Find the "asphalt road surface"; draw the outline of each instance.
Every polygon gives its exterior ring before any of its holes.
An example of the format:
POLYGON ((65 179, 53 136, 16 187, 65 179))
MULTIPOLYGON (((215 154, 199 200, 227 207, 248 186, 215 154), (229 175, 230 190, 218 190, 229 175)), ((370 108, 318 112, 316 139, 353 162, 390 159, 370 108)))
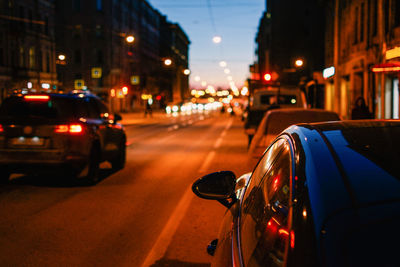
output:
POLYGON ((240 175, 251 170, 251 166, 246 165, 246 151, 247 141, 240 118, 217 113, 209 115, 199 114, 188 116, 149 118, 145 120, 131 120, 125 127, 128 139, 127 158, 126 168, 113 174, 108 163, 102 164, 101 181, 93 187, 71 183, 67 180, 61 180, 57 174, 46 176, 29 176, 13 175, 10 183, 0 185, 0 266, 209 266, 212 259, 206 252, 206 245, 217 236, 218 228, 225 209, 219 202, 199 199, 190 190, 192 182, 206 173, 223 170, 231 170, 240 175))

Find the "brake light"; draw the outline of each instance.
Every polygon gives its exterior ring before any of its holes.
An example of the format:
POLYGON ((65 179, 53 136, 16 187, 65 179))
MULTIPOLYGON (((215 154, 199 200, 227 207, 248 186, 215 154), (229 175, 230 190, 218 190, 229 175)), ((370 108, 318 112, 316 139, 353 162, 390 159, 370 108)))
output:
POLYGON ((63 133, 78 134, 83 132, 83 127, 79 124, 73 124, 69 125, 57 125, 55 129, 55 132, 58 133, 63 133))
POLYGON ((30 101, 47 101, 51 98, 47 95, 25 95, 24 98, 25 100, 30 101))
POLYGON ((82 126, 78 124, 72 124, 74 125, 70 125, 69 130, 70 133, 81 133, 83 130, 82 126))
POLYGON ((4 131, 3 127, 0 123, 0 133, 4 131))

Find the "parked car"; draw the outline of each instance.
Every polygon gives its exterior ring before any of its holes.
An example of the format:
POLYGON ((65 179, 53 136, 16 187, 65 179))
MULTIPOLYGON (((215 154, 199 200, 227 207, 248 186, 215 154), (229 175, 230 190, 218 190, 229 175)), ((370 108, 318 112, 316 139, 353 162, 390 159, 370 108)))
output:
POLYGON ((291 125, 299 123, 305 123, 329 121, 336 121, 341 120, 336 112, 319 109, 286 108, 288 109, 274 109, 267 112, 264 116, 251 142, 248 152, 250 157, 257 161, 268 146, 283 130, 291 125))
POLYGON ((301 124, 292 126, 277 137, 260 160, 252 173, 243 175, 237 179, 234 173, 227 171, 218 172, 207 175, 194 182, 192 188, 194 193, 201 198, 218 200, 228 208, 221 225, 218 238, 211 243, 208 250, 211 255, 215 252, 212 266, 398 266, 398 241, 400 237, 400 229, 398 225, 400 218, 400 145, 400 121, 379 121, 367 120, 301 124))
POLYGON ((20 173, 33 174, 45 172, 54 172, 61 176, 66 173, 72 177, 85 178, 92 183, 97 182, 99 177, 99 164, 103 161, 110 161, 113 169, 118 170, 124 168, 126 153, 126 137, 123 127, 116 121, 121 120, 121 116, 117 114, 112 115, 105 104, 97 97, 90 94, 24 94, 14 95, 4 100, 0 110, 0 177, 1 181, 7 181, 11 173, 20 173))
POLYGON ((245 121, 244 125, 245 131, 249 138, 249 145, 256 131, 259 124, 267 111, 276 108, 307 108, 307 103, 305 95, 299 88, 295 87, 274 87, 270 86, 265 88, 256 90, 251 97, 251 100, 245 112, 243 117, 245 121))

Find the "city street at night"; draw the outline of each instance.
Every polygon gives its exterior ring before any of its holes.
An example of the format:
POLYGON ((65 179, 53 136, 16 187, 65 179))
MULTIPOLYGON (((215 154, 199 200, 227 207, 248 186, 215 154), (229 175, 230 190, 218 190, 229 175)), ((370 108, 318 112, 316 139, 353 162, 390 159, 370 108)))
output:
POLYGON ((247 141, 240 118, 218 113, 208 115, 198 114, 174 117, 163 114, 155 113, 152 118, 145 118, 141 114, 123 114, 128 140, 126 167, 122 170, 112 174, 107 163, 102 164, 101 174, 102 180, 94 186, 75 185, 68 181, 60 180, 60 175, 38 176, 12 176, 10 184, 0 186, 0 266, 141 266, 209 266, 212 257, 207 254, 206 247, 210 241, 216 238, 220 222, 225 211, 225 207, 215 201, 202 200, 194 196, 190 188, 194 180, 209 172, 224 170, 233 170, 238 176, 250 170, 245 167, 247 141))
POLYGON ((282 267, 398 267, 400 201, 400 0, 23 0, 0 0, 0 267, 282 267))

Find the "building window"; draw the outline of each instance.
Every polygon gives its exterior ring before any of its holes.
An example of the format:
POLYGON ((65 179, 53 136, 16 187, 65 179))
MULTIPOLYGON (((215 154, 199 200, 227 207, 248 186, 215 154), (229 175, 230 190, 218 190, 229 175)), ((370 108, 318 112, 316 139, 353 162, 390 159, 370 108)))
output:
POLYGON ((103 0, 96 0, 96 8, 99 12, 100 11, 103 9, 103 0))
POLYGON ((99 38, 103 37, 103 30, 101 25, 96 25, 95 34, 97 38, 99 38))
POLYGON ((3 48, 0 47, 0 66, 4 66, 5 65, 4 58, 4 53, 3 55, 4 51, 3 48))
POLYGON ((364 40, 364 14, 365 4, 363 3, 361 4, 360 21, 360 42, 363 42, 364 40))
POLYGON ((30 47, 29 50, 29 67, 30 69, 34 69, 35 67, 35 49, 34 47, 30 47))
POLYGON ((44 27, 46 28, 44 28, 46 36, 47 35, 49 35, 49 18, 46 16, 44 20, 45 24, 44 27))
POLYGON ((39 49, 38 54, 38 70, 43 71, 44 71, 43 60, 43 54, 41 49, 39 49))
POLYGON ((29 9, 28 11, 29 27, 30 30, 33 30, 33 16, 32 9, 29 9))
POLYGON ((390 18, 389 13, 390 15, 390 9, 389 0, 385 0, 387 1, 384 1, 384 16, 385 20, 384 18, 385 24, 385 34, 388 34, 389 32, 389 26, 390 18))
POLYGON ((102 64, 103 62, 103 55, 102 50, 97 50, 96 58, 97 64, 102 64))
POLYGON ((25 48, 21 47, 19 49, 19 65, 21 68, 25 67, 24 51, 24 49, 25 48))
POLYGON ((21 17, 20 23, 20 27, 23 29, 25 25, 24 24, 25 13, 24 8, 23 6, 20 6, 20 19, 21 17))
POLYGON ((46 55, 46 68, 47 66, 46 70, 49 74, 51 68, 50 67, 50 52, 47 52, 46 55))
POLYGON ((81 51, 79 50, 75 50, 74 55, 74 60, 75 64, 81 64, 81 51))
POLYGON ((374 0, 373 3, 373 15, 372 28, 372 32, 373 36, 376 36, 377 34, 377 19, 378 15, 377 0, 374 0))
POLYGON ((358 7, 356 7, 354 13, 354 29, 353 44, 357 44, 358 42, 358 22, 359 18, 358 13, 359 15, 359 11, 358 7))
POLYGON ((81 32, 82 26, 80 25, 75 25, 73 31, 73 38, 76 39, 80 39, 81 37, 81 32))
POLYGON ((395 27, 399 27, 400 25, 400 3, 399 1, 395 1, 394 16, 395 16, 394 20, 395 18, 395 27))

